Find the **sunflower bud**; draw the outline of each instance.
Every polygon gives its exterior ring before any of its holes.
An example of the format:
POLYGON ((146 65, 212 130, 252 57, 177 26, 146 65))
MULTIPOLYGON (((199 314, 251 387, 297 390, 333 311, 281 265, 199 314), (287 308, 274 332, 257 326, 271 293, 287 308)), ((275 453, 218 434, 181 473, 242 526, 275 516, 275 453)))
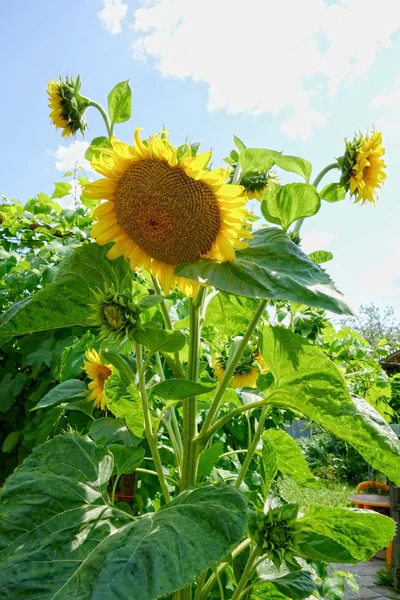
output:
POLYGON ((294 555, 296 548, 296 537, 297 533, 296 520, 298 512, 298 504, 286 504, 282 506, 271 510, 266 515, 260 511, 254 515, 249 525, 249 532, 251 537, 258 545, 260 549, 260 555, 266 555, 274 564, 279 569, 283 561, 297 567, 294 555))
MULTIPOLYGON (((267 370, 267 366, 257 346, 255 345, 248 345, 245 350, 234 372, 232 383, 232 388, 251 387, 255 387, 259 375, 267 370)), ((222 380, 229 360, 229 357, 226 351, 222 351, 220 355, 216 357, 213 365, 214 373, 219 380, 222 380)))
POLYGON ((71 77, 67 77, 63 79, 60 77, 58 81, 52 79, 48 84, 47 91, 50 103, 49 106, 52 110, 49 116, 53 124, 58 128, 63 128, 62 136, 68 138, 80 130, 82 134, 87 126, 86 119, 84 114, 89 104, 89 100, 81 96, 79 93, 81 83, 79 75, 75 80, 71 77))
POLYGON ((274 171, 265 171, 263 172, 257 171, 247 173, 241 178, 240 183, 245 189, 244 195, 250 200, 254 198, 260 201, 263 199, 264 191, 273 184, 279 183, 279 179, 274 171))
POLYGON ((128 292, 120 293, 116 292, 112 287, 104 292, 100 292, 94 293, 96 303, 92 305, 93 313, 90 320, 92 324, 100 327, 100 337, 103 338, 113 337, 117 343, 120 343, 127 337, 132 340, 133 332, 141 326, 140 321, 141 307, 133 301, 134 295, 128 292))
POLYGON ((364 136, 360 134, 354 138, 352 142, 346 140, 346 145, 345 154, 338 159, 338 163, 342 170, 341 185, 355 197, 355 202, 361 201, 362 204, 369 202, 375 205, 377 192, 380 188, 386 178, 386 174, 384 170, 387 167, 381 157, 385 154, 385 150, 382 146, 382 133, 373 130, 372 134, 368 134, 364 136))

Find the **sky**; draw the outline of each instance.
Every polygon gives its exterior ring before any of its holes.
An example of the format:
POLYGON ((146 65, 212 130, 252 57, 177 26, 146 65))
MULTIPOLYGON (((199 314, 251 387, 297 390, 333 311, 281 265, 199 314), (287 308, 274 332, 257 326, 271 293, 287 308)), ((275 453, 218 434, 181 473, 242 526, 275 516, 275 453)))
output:
MULTIPOLYGON (((89 129, 75 140, 64 141, 49 121, 46 92, 47 81, 59 75, 81 75, 82 94, 106 105, 108 92, 117 82, 129 79, 133 94, 133 119, 114 128, 118 138, 132 143, 134 126, 143 127, 146 136, 167 128, 174 144, 201 140, 203 151, 213 148, 213 166, 220 166, 233 147, 232 134, 239 136, 248 147, 263 147, 306 158, 312 162, 314 175, 344 152, 344 139, 374 126, 383 133, 388 178, 375 207, 355 205, 350 198, 335 204, 324 203, 318 215, 305 221, 302 231, 305 251, 331 250, 335 258, 325 267, 353 307, 372 302, 383 308, 391 305, 400 320, 400 200, 396 181, 400 164, 400 0, 197 0, 38 0, 0 0, 0 74, 1 78, 0 111, 2 143, 0 149, 0 194, 24 201, 42 191, 51 194, 54 182, 78 162, 94 178, 83 155, 92 138, 106 133, 100 117, 93 108, 87 114, 89 129)), ((282 183, 295 180, 283 172, 282 183)), ((332 173, 324 179, 324 184, 335 180, 332 173)))

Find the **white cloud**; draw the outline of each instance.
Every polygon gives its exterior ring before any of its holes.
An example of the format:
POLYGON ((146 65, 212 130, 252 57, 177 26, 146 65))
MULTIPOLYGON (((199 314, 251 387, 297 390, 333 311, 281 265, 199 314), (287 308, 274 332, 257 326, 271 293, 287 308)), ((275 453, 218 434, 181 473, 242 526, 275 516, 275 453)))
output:
POLYGON ((372 100, 369 105, 369 108, 375 109, 376 108, 387 108, 392 109, 398 111, 400 106, 400 75, 396 79, 396 86, 395 90, 390 92, 386 91, 382 91, 377 94, 372 100))
POLYGON ((103 0, 104 2, 103 8, 96 14, 98 18, 101 22, 104 28, 112 34, 116 34, 121 32, 122 28, 120 23, 125 19, 128 9, 128 5, 121 2, 121 0, 103 0))
POLYGON ((58 171, 63 172, 74 170, 76 167, 80 167, 82 170, 87 171, 91 170, 90 162, 85 159, 85 153, 90 144, 85 141, 75 141, 66 146, 59 146, 55 152, 48 152, 56 159, 55 163, 55 167, 58 171))
POLYGON ((254 115, 265 113, 276 114, 287 108, 294 113, 282 123, 281 128, 289 137, 307 139, 316 127, 324 127, 328 116, 317 109, 318 103, 326 102, 329 95, 335 95, 340 84, 362 76, 373 63, 380 49, 390 47, 392 34, 400 27, 399 0, 381 0, 378 7, 375 0, 339 0, 334 4, 318 0, 301 1, 297 0, 248 0, 244 5, 242 0, 152 0, 135 12, 134 28, 137 33, 134 49, 136 58, 153 58, 163 77, 188 78, 208 84, 208 110, 223 109, 232 114, 247 112, 254 115))
POLYGON ((400 296, 400 280, 398 267, 400 260, 400 238, 396 238, 390 241, 384 258, 380 260, 375 264, 370 265, 360 270, 360 287, 364 295, 370 299, 369 301, 378 301, 388 296, 400 296))
POLYGON ((330 232, 310 231, 306 231, 302 237, 301 247, 304 252, 308 254, 315 251, 320 250, 328 250, 332 247, 332 242, 339 237, 338 235, 330 232))
POLYGON ((384 90, 379 92, 371 101, 369 105, 369 109, 377 110, 380 116, 376 119, 375 124, 378 130, 382 131, 384 139, 398 134, 400 129, 400 117, 399 113, 400 101, 400 76, 397 76, 395 82, 395 87, 393 91, 384 90))

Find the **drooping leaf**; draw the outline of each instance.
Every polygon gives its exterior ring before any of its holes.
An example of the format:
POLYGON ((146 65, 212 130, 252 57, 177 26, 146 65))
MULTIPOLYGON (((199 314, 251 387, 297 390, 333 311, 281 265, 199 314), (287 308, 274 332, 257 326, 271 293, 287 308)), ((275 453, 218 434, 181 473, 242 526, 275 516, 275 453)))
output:
POLYGON ((89 430, 89 434, 92 439, 98 443, 107 446, 121 442, 127 447, 136 446, 140 443, 141 438, 134 435, 131 431, 121 420, 108 417, 104 417, 95 420, 91 425, 89 430))
POLYGON ((216 388, 216 385, 208 385, 184 379, 168 379, 155 385, 151 389, 151 393, 166 400, 180 400, 203 394, 209 393, 216 388))
POLYGON ((213 468, 223 451, 223 444, 218 441, 201 453, 199 461, 198 470, 198 477, 206 476, 207 477, 210 475, 213 468))
MULTIPOLYGON (((254 589, 256 593, 256 597, 263 598, 269 598, 263 594, 263 589, 271 590, 271 585, 286 598, 287 597, 294 600, 302 600, 309 597, 312 593, 315 587, 315 585, 310 572, 301 570, 288 573, 288 574, 278 578, 266 581, 256 585, 254 589)), ((253 592, 250 598, 253 598, 253 592)))
POLYGON ((99 290, 103 291, 112 284, 116 289, 120 287, 125 277, 130 277, 130 268, 122 257, 111 262, 106 257, 109 247, 101 247, 96 244, 85 244, 75 250, 60 263, 54 280, 34 295, 12 307, 1 316, 0 340, 9 339, 16 335, 23 335, 34 332, 88 324, 92 311, 90 304, 94 301, 93 292, 99 290))
POLYGON ((246 250, 236 250, 236 260, 222 263, 210 260, 206 260, 195 263, 186 263, 175 267, 176 274, 192 279, 206 282, 218 289, 235 295, 253 298, 265 298, 285 300, 322 308, 340 314, 352 314, 351 310, 333 284, 328 274, 306 256, 297 245, 292 242, 284 232, 276 228, 264 228, 254 233, 254 239, 246 250))
POLYGON ((346 195, 346 191, 344 187, 343 187, 338 183, 332 183, 325 186, 320 193, 320 197, 324 200, 330 202, 336 202, 344 199, 346 195))
POLYGON ((338 369, 321 350, 304 338, 282 327, 263 327, 261 347, 263 357, 274 376, 277 387, 270 402, 302 414, 324 427, 353 446, 375 469, 384 472, 393 482, 400 482, 400 441, 377 411, 364 400, 350 396, 344 378, 338 369))
POLYGON ((93 157, 98 158, 102 155, 100 152, 95 149, 100 148, 107 148, 111 149, 112 147, 108 137, 100 136, 93 139, 90 145, 85 152, 85 156, 86 160, 91 161, 93 157))
POLYGON ((333 259, 333 255, 330 251, 318 250, 320 251, 315 251, 309 254, 308 256, 314 263, 318 264, 322 264, 329 261, 333 259))
POLYGON ((159 351, 168 352, 166 353, 176 352, 182 349, 186 342, 186 337, 181 331, 172 331, 151 327, 147 327, 140 330, 136 330, 134 333, 134 337, 135 341, 145 346, 153 353, 159 351))
POLYGON ((51 406, 55 406, 68 399, 84 397, 88 392, 86 384, 83 381, 72 379, 63 382, 51 389, 38 403, 32 410, 37 410, 42 408, 46 408, 51 406))
POLYGON ((264 432, 262 437, 263 441, 267 440, 271 442, 275 447, 277 466, 278 471, 293 478, 299 484, 313 487, 317 486, 316 479, 312 474, 304 457, 299 447, 293 438, 283 430, 270 429, 264 432))
POLYGON ((296 544, 296 556, 310 560, 314 560, 327 562, 348 563, 354 563, 358 562, 346 548, 332 538, 316 533, 311 530, 303 530, 298 536, 299 539, 296 544))
POLYGON ((119 444, 112 444, 107 447, 112 452, 114 459, 114 468, 118 475, 129 474, 135 471, 142 463, 144 458, 145 452, 144 448, 132 447, 126 447, 119 444))
POLYGON ((132 112, 132 93, 129 84, 129 80, 117 83, 108 95, 108 107, 111 123, 122 123, 127 121, 130 119, 132 112))
POLYGON ((267 221, 281 225, 286 231, 292 223, 299 219, 309 217, 314 215, 319 211, 321 204, 319 196, 314 186, 302 183, 292 183, 282 187, 275 184, 268 188, 265 192, 261 207, 262 212, 267 221))
POLYGON ((286 171, 296 173, 302 176, 308 184, 310 179, 312 168, 311 163, 307 160, 300 157, 293 156, 287 155, 281 155, 276 157, 276 165, 286 171))
POLYGON ((332 539, 339 543, 350 552, 354 559, 358 561, 369 560, 378 551, 389 544, 395 533, 395 522, 390 518, 372 511, 367 511, 358 509, 342 508, 315 505, 310 507, 305 515, 297 520, 300 530, 309 530, 332 539))
POLYGON ((120 419, 123 418, 135 436, 143 437, 144 422, 142 405, 139 393, 134 383, 127 383, 118 372, 114 372, 105 382, 104 387, 104 391, 107 401, 107 406, 116 417, 120 419))
POLYGON ((211 565, 225 556, 242 539, 247 517, 246 504, 241 494, 231 486, 208 486, 187 490, 157 512, 136 518, 111 506, 107 494, 107 484, 113 470, 112 455, 88 439, 66 434, 36 448, 33 453, 8 480, 1 492, 0 546, 1 598, 20 600, 29 596, 29 600, 74 599, 113 600, 128 598, 154 600, 183 587, 211 565))

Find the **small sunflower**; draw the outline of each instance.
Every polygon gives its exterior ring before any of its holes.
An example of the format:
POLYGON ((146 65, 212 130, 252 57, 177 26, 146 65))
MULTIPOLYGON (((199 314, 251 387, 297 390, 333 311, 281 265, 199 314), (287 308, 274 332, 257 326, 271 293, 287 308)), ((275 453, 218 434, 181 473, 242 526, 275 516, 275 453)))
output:
POLYGON ((57 82, 54 78, 48 84, 47 91, 50 103, 49 106, 52 110, 49 116, 57 129, 62 128, 62 136, 68 138, 80 130, 82 134, 87 126, 84 113, 88 106, 88 101, 79 95, 80 81, 79 77, 74 81, 70 76, 64 79, 60 78, 57 82))
POLYGON ((209 258, 222 262, 235 259, 235 248, 244 248, 248 245, 242 238, 252 239, 251 234, 244 229, 246 214, 244 207, 247 201, 242 186, 225 184, 230 172, 225 169, 206 170, 212 152, 178 158, 177 151, 163 132, 143 142, 136 128, 133 147, 111 138, 112 149, 102 148, 99 158, 93 157, 91 166, 105 178, 84 185, 84 193, 87 198, 108 200, 95 208, 93 215, 97 222, 92 229, 92 235, 99 245, 115 243, 107 256, 112 260, 122 255, 130 261, 132 269, 143 267, 157 277, 165 291, 169 291, 174 284, 187 296, 192 296, 198 291, 199 283, 175 275, 174 268, 179 264, 209 258))
POLYGON ((269 188, 273 184, 278 184, 280 180, 279 179, 274 171, 267 171, 263 172, 258 172, 246 174, 241 178, 240 183, 244 186, 245 190, 244 194, 248 200, 254 199, 254 198, 260 201, 263 199, 264 191, 269 188))
MULTIPOLYGON (((245 352, 235 370, 232 380, 232 388, 251 387, 256 387, 256 381, 261 373, 267 370, 267 366, 261 354, 258 349, 253 349, 248 347, 245 352)), ((220 357, 219 355, 214 362, 213 367, 214 373, 220 382, 224 376, 228 359, 227 355, 223 353, 220 357)))
POLYGON ((361 135, 352 142, 347 141, 345 155, 338 160, 339 164, 342 169, 342 177, 341 182, 355 199, 355 203, 361 201, 362 204, 369 202, 375 205, 377 192, 381 187, 386 178, 386 174, 384 170, 387 166, 381 157, 385 154, 385 150, 382 146, 382 134, 374 130, 372 134, 365 136, 361 135))
POLYGON ((99 355, 94 349, 86 351, 85 356, 86 360, 83 367, 87 375, 92 381, 88 385, 89 390, 91 391, 87 398, 88 401, 93 401, 93 406, 102 410, 106 410, 106 400, 104 392, 104 383, 112 374, 112 365, 103 365, 99 355))

